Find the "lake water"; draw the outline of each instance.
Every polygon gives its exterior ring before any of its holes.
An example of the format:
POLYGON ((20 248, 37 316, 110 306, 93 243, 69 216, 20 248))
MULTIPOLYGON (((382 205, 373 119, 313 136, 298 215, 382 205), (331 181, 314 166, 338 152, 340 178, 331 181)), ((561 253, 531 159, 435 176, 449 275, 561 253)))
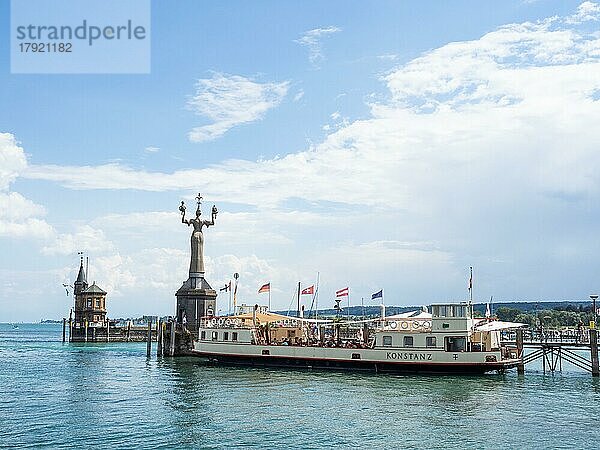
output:
POLYGON ((323 448, 327 447, 344 448, 598 448, 600 444, 600 380, 567 365, 562 373, 543 375, 539 368, 527 366, 524 378, 512 373, 474 377, 410 376, 207 367, 191 359, 145 358, 146 344, 113 343, 107 344, 64 344, 60 342, 62 325, 19 324, 18 330, 9 324, 0 324, 0 447, 61 448, 323 448))

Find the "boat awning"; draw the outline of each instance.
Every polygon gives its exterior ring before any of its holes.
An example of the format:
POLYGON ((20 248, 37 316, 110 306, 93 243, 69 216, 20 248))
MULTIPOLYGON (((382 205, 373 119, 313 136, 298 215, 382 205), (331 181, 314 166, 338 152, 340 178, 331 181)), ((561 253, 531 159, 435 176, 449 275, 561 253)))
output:
POLYGON ((485 332, 502 330, 516 328, 526 327, 528 324, 511 322, 497 321, 493 321, 477 326, 474 331, 480 331, 485 332))

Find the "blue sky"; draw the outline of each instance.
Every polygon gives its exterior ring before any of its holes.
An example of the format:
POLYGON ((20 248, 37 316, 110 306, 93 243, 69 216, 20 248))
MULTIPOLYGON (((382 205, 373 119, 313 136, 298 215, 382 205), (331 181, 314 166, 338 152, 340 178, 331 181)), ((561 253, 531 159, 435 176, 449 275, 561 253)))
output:
POLYGON ((0 40, 0 162, 0 322, 64 316, 70 305, 60 284, 73 277, 79 249, 89 253, 93 280, 110 292, 110 315, 170 314, 174 306, 174 292, 186 277, 189 230, 178 221, 177 206, 182 198, 190 204, 198 190, 221 210, 215 227, 207 231, 208 280, 217 287, 238 270, 243 302, 261 301, 255 289, 271 280, 275 308, 287 309, 298 279, 307 285, 321 272, 321 305, 330 307, 333 291, 349 285, 353 304, 384 287, 386 304, 420 304, 465 299, 469 265, 475 266, 475 297, 480 300, 582 299, 597 288, 598 159, 600 70, 599 7, 593 2, 538 1, 470 2, 152 2, 152 70, 146 75, 12 75, 8 51, 9 1, 0 2, 0 23, 5 39, 0 40))

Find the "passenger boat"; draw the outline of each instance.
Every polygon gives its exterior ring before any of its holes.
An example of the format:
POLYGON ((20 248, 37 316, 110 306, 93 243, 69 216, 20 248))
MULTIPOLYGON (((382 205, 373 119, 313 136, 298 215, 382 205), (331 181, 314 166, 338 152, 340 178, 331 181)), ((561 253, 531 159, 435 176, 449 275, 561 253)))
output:
POLYGON ((225 317, 204 317, 201 321, 190 353, 210 363, 266 367, 284 367, 405 373, 445 373, 478 374, 490 372, 503 372, 516 366, 520 360, 516 350, 501 343, 501 331, 526 325, 472 317, 472 308, 467 304, 432 304, 430 314, 427 309, 386 317, 384 312, 379 318, 359 321, 340 321, 306 319, 286 316, 265 311, 256 306, 252 312, 225 317))

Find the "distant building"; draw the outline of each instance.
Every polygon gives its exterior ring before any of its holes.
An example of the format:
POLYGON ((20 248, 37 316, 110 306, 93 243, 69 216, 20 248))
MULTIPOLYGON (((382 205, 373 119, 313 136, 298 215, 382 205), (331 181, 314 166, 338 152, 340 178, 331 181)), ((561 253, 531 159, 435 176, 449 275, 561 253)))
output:
POLYGON ((106 308, 106 298, 107 292, 103 290, 94 282, 88 286, 86 275, 83 265, 83 258, 81 258, 81 262, 77 279, 74 284, 75 307, 74 308, 74 320, 77 327, 85 326, 86 321, 90 326, 94 326, 105 323, 107 311, 106 308))
MULTIPOLYGON (((102 289, 94 282, 88 285, 86 272, 81 258, 78 275, 74 285, 74 317, 69 315, 69 342, 102 342, 143 341, 147 339, 147 325, 137 326, 130 321, 122 325, 110 322, 107 316, 106 298, 107 292, 102 289)), ((152 330, 152 338, 156 341, 157 329, 157 321, 154 316, 145 316, 155 324, 152 330)))

